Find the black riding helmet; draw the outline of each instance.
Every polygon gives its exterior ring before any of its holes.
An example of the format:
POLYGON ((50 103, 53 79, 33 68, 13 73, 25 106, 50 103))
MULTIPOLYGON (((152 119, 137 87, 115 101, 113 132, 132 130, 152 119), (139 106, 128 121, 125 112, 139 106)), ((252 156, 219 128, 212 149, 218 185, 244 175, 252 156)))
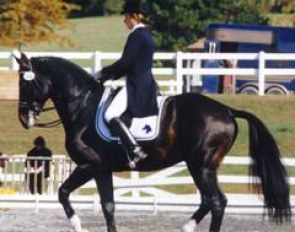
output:
POLYGON ((148 16, 149 14, 149 10, 146 4, 146 1, 144 0, 125 0, 125 2, 123 8, 122 14, 127 14, 140 13, 144 15, 144 16, 148 16))

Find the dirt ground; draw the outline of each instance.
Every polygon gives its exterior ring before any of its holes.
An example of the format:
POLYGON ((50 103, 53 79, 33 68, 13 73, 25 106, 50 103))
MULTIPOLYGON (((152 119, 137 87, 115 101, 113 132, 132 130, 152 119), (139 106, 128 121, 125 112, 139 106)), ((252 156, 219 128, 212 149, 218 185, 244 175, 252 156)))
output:
MULTIPOLYGON (((0 232, 72 232, 71 227, 62 210, 48 210, 41 209, 38 214, 31 209, 14 209, 10 210, 0 210, 0 232)), ((123 211, 117 211, 116 213, 117 225, 118 231, 123 232, 176 232, 180 232, 182 225, 186 223, 190 216, 190 213, 182 213, 160 212, 155 215, 151 212, 123 211)), ((265 232, 294 232, 295 223, 293 222, 287 225, 278 226, 263 219, 261 215, 230 215, 226 214, 224 220, 222 231, 225 232, 265 232)), ((87 229, 90 232, 106 232, 105 223, 100 211, 99 213, 90 210, 78 210, 77 213, 81 218, 83 227, 87 229)), ((198 227, 197 232, 204 232, 208 231, 210 216, 208 216, 198 227)))

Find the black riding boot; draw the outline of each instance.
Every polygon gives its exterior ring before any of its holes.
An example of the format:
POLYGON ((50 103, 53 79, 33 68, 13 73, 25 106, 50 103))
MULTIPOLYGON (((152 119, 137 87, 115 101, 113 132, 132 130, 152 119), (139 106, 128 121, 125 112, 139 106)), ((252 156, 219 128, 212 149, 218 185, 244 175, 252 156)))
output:
POLYGON ((116 135, 120 137, 122 143, 126 150, 127 150, 128 154, 129 163, 128 164, 131 169, 135 169, 136 167, 136 163, 146 158, 147 154, 143 151, 139 144, 134 139, 126 125, 117 117, 116 117, 111 120, 109 124, 112 130, 116 135), (130 156, 134 159, 130 161, 130 156))

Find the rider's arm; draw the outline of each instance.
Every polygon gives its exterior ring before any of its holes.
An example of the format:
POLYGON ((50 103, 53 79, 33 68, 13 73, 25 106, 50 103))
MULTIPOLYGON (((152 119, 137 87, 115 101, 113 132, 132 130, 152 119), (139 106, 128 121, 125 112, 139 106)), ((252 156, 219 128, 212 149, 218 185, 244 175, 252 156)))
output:
POLYGON ((133 64, 134 66, 134 62, 140 52, 142 41, 140 34, 136 33, 132 33, 128 38, 126 45, 125 45, 123 53, 121 58, 117 61, 111 65, 106 67, 101 70, 102 82, 103 82, 110 79, 115 80, 127 74, 128 71, 133 64))

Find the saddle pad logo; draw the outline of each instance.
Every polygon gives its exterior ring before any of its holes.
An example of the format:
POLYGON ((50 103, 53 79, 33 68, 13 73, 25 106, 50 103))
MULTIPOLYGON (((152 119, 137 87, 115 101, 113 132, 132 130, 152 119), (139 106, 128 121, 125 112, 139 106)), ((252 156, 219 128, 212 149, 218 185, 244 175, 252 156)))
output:
POLYGON ((147 124, 141 129, 146 132, 145 133, 145 134, 149 134, 152 130, 151 126, 147 124))

